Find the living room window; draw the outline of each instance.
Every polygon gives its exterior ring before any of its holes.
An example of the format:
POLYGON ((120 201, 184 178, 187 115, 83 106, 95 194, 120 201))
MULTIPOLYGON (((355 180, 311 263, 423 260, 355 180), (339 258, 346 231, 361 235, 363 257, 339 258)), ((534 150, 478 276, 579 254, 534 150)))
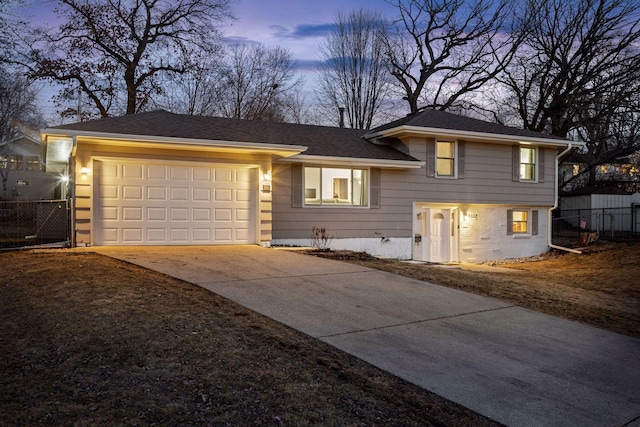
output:
POLYGON ((536 149, 529 147, 520 147, 520 181, 536 181, 536 149))
POLYGON ((309 206, 348 206, 365 207, 369 205, 369 194, 368 169, 316 167, 304 167, 304 205, 309 206))
POLYGON ((455 161, 456 159, 456 146, 455 142, 441 141, 437 141, 436 146, 436 176, 441 177, 455 177, 456 173, 455 161))

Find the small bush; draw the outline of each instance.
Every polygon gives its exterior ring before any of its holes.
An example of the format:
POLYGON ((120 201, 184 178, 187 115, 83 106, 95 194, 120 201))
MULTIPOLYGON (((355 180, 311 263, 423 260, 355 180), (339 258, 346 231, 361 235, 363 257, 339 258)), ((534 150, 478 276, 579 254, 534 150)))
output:
POLYGON ((330 248, 330 244, 333 238, 333 237, 329 235, 325 227, 320 227, 312 226, 311 246, 317 250, 328 251, 330 248))

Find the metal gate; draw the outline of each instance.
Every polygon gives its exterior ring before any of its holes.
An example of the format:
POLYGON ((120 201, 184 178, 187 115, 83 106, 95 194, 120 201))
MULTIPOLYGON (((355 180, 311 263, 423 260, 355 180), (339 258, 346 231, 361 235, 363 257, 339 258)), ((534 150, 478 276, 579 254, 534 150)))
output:
POLYGON ((68 200, 44 200, 30 201, 0 201, 0 249, 16 248, 21 247, 66 246, 70 245, 70 213, 68 200))

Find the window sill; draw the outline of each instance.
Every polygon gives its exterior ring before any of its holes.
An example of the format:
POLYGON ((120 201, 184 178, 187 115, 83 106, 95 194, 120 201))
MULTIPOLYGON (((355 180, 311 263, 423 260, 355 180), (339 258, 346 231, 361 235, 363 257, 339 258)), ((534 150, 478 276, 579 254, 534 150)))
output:
POLYGON ((531 234, 514 234, 513 237, 513 239, 530 239, 532 237, 531 234))

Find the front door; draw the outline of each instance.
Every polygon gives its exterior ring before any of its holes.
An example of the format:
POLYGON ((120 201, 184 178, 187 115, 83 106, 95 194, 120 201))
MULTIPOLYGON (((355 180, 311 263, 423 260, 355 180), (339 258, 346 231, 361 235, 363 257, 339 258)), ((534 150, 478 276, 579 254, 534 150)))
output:
POLYGON ((431 214, 429 242, 429 261, 434 262, 449 262, 449 235, 448 231, 449 227, 449 214, 448 210, 432 210, 431 214))
POLYGON ((417 211, 416 221, 414 227, 413 259, 418 260, 432 262, 455 262, 458 260, 457 253, 457 221, 456 217, 458 212, 457 208, 445 209, 422 208, 417 211))

